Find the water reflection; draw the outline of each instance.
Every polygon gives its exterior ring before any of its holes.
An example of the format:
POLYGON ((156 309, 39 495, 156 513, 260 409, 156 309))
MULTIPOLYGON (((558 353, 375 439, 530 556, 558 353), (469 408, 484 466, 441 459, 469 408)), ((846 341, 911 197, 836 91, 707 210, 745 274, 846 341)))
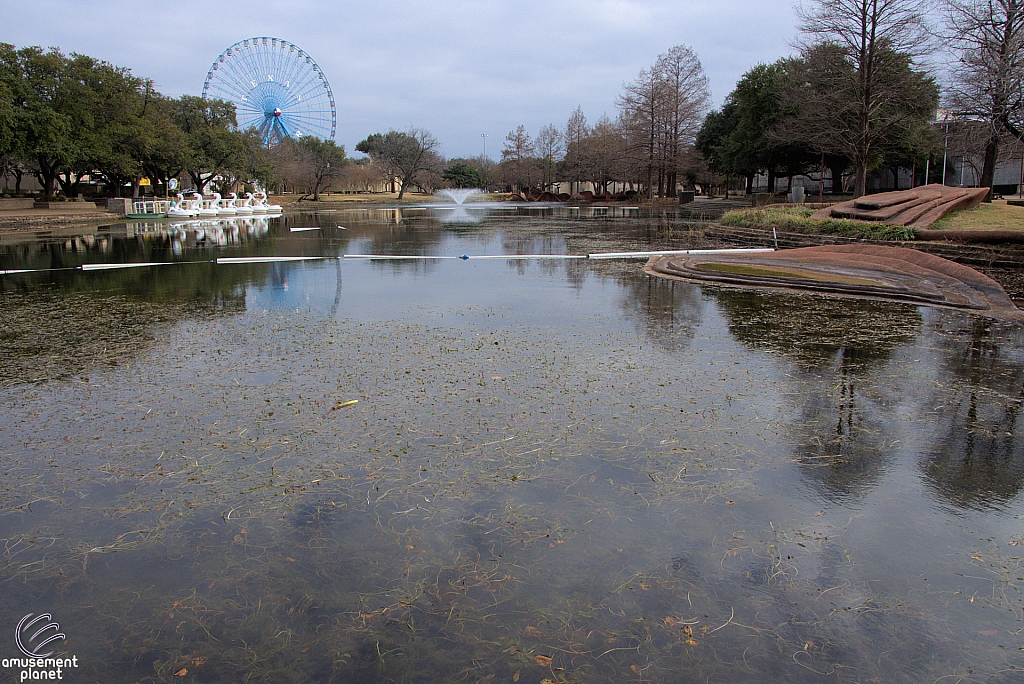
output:
MULTIPOLYGON (((1021 482, 1020 406, 1024 379, 1021 335, 971 318, 894 305, 723 290, 646 277, 635 262, 445 260, 430 272, 358 260, 216 266, 210 255, 392 253, 577 253, 690 241, 667 224, 550 218, 565 207, 529 209, 538 215, 447 228, 424 210, 371 218, 368 212, 288 216, 260 237, 213 248, 181 243, 201 263, 109 272, 65 271, 0 279, 0 365, 3 369, 0 456, 6 479, 0 498, 0 575, 9 590, 0 623, 13 624, 28 611, 57 606, 68 616, 88 680, 169 681, 183 668, 203 681, 680 681, 931 681, 970 667, 990 681, 1016 661, 1019 573, 980 580, 971 554, 1015 568, 1013 505, 1021 482), (947 509, 973 508, 970 526, 947 509), (37 377, 52 379, 50 388, 24 384, 37 377), (89 383, 63 381, 87 370, 89 383)), ((0 250, 4 259, 68 264, 169 252, 168 238, 108 235, 67 245, 65 240, 0 250)))
POLYGON ((704 314, 704 300, 701 288, 693 284, 654 277, 650 277, 639 280, 634 277, 621 279, 626 295, 622 300, 622 308, 626 316, 634 321, 636 327, 646 333, 648 339, 660 348, 674 352, 681 352, 690 344, 704 314))
POLYGON ((915 307, 852 299, 834 299, 812 296, 722 288, 709 288, 727 316, 730 334, 750 348, 780 354, 806 370, 838 363, 846 371, 854 374, 867 372, 885 362, 894 349, 913 340, 920 330, 922 318, 915 307))
POLYGON ((932 411, 939 429, 932 446, 920 465, 926 484, 941 500, 957 508, 988 509, 1005 507, 1024 487, 1024 427, 1021 416, 1024 405, 1024 362, 1021 332, 980 318, 953 322, 942 338, 944 391, 936 394, 932 411))
POLYGON ((859 501, 877 485, 896 456, 886 439, 888 425, 878 418, 880 405, 887 403, 876 373, 887 364, 894 350, 913 341, 922 327, 921 317, 916 308, 875 302, 712 288, 727 318, 730 333, 749 348, 779 354, 796 365, 790 402, 795 418, 789 421, 788 438, 802 476, 828 501, 847 504, 859 501))
POLYGON ((443 224, 480 224, 491 214, 495 211, 486 205, 480 204, 470 206, 458 205, 453 207, 441 208, 431 208, 430 213, 431 217, 443 224))

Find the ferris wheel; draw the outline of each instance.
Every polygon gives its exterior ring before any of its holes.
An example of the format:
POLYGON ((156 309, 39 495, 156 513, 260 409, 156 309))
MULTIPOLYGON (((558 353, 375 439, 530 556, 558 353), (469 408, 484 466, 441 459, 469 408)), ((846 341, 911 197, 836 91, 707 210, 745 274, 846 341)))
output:
POLYGON ((269 37, 257 37, 238 42, 225 50, 213 63, 207 75, 203 90, 204 99, 217 98, 235 103, 238 129, 257 128, 266 145, 273 145, 287 137, 294 138, 310 135, 333 140, 336 129, 336 114, 335 101, 328 82, 321 69, 307 53, 291 42, 269 37))

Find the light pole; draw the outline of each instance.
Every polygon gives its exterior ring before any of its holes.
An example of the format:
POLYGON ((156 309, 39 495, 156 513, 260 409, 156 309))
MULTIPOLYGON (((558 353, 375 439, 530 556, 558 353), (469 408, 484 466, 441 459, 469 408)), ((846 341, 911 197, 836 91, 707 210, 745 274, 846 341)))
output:
POLYGON ((948 122, 949 116, 948 111, 944 111, 943 116, 945 133, 944 142, 944 149, 942 173, 942 185, 945 186, 948 142, 948 122))

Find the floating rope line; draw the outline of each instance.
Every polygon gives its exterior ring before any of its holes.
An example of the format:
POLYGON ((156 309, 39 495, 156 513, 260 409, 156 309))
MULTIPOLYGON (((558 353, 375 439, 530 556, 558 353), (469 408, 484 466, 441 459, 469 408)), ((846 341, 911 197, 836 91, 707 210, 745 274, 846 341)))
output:
POLYGON ((771 252, 776 251, 772 248, 729 248, 725 249, 710 249, 676 250, 601 253, 589 254, 587 258, 594 259, 649 258, 653 256, 680 255, 720 254, 741 253, 758 253, 771 252))
POLYGON ((436 260, 440 259, 477 260, 530 260, 535 259, 560 260, 583 259, 616 259, 647 258, 658 256, 774 252, 774 248, 734 248, 728 249, 666 250, 660 251, 599 253, 585 255, 541 254, 478 255, 394 255, 372 254, 345 254, 341 257, 327 256, 272 256, 250 257, 222 257, 209 261, 144 262, 83 264, 76 267, 41 269, 18 269, 0 270, 1 275, 74 270, 93 271, 188 264, 214 263, 219 264, 250 264, 350 259, 385 260, 436 260))
POLYGON ((391 260, 422 260, 445 259, 475 260, 486 259, 511 260, 542 259, 586 259, 587 255, 530 254, 522 255, 517 254, 505 255, 472 255, 465 254, 457 256, 443 255, 377 255, 355 254, 345 254, 343 258, 350 259, 391 260))
POLYGON ((320 230, 320 226, 312 226, 310 227, 291 227, 289 232, 298 232, 311 231, 320 230))
POLYGON ((31 273, 47 271, 53 271, 76 270, 72 267, 66 267, 68 268, 46 269, 20 269, 0 270, 0 275, 9 275, 27 273, 31 273))
POLYGON ((222 264, 268 263, 316 260, 327 260, 336 259, 340 257, 326 256, 270 256, 268 257, 225 257, 217 258, 215 263, 222 264))
POLYGON ((181 263, 208 263, 206 262, 131 262, 129 263, 109 263, 83 264, 77 268, 83 271, 108 270, 141 267, 173 265, 181 263))
POLYGON ((353 254, 345 254, 342 258, 349 259, 389 260, 422 260, 445 259, 457 259, 462 258, 457 256, 427 255, 375 255, 353 254))

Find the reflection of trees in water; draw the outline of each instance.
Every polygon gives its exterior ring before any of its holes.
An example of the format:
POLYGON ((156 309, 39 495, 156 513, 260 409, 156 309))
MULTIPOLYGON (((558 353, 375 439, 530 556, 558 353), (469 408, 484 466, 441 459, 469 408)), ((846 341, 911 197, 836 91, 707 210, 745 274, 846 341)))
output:
POLYGON ((70 378, 99 366, 115 366, 133 359, 141 352, 159 345, 161 329, 178 321, 228 312, 245 311, 244 295, 218 292, 203 300, 186 298, 170 301, 145 301, 139 298, 121 295, 62 292, 0 294, 0 385, 70 378))
POLYGON ((179 321, 242 312, 246 309, 246 282, 266 282, 273 270, 265 264, 220 267, 205 263, 92 272, 65 271, 0 279, 0 383, 10 383, 67 378, 99 366, 110 366, 125 362, 158 342, 160 329, 179 321))
POLYGON ((953 506, 960 508, 989 508, 1003 505, 1017 495, 1024 483, 1024 428, 1021 424, 1021 413, 1024 402, 1024 361, 1021 357, 1021 333, 996 325, 986 319, 971 317, 963 327, 942 336, 947 355, 943 366, 944 376, 952 376, 952 384, 943 377, 942 384, 952 387, 939 416, 944 425, 936 439, 934 446, 920 465, 927 488, 953 506))
POLYGON ((701 289, 693 284, 655 277, 638 277, 634 274, 626 274, 620 281, 627 292, 621 303, 626 316, 656 344, 667 351, 680 351, 688 347, 701 320, 703 312, 703 303, 701 289))
POLYGON ((863 300, 829 298, 778 292, 764 292, 713 287, 707 289, 715 296, 728 320, 729 331, 738 341, 755 350, 780 353, 804 368, 817 368, 832 363, 837 353, 842 353, 843 367, 854 373, 865 371, 886 361, 894 349, 913 340, 921 328, 921 317, 916 308, 904 305, 863 300))
POLYGON ((887 453, 883 426, 870 414, 873 407, 883 400, 870 372, 886 363, 894 349, 913 341, 921 326, 920 313, 912 307, 868 301, 842 300, 777 293, 709 288, 719 301, 733 336, 746 346, 756 350, 778 353, 793 361, 803 372, 796 375, 793 402, 799 414, 789 433, 801 474, 826 498, 839 502, 861 497, 878 482, 892 458, 887 453))
POLYGON ((879 482, 892 458, 887 452, 884 427, 869 414, 873 399, 869 396, 861 397, 861 385, 868 385, 870 381, 862 376, 864 361, 841 347, 834 355, 832 367, 799 377, 805 385, 795 398, 799 401, 799 418, 791 430, 794 455, 802 476, 830 501, 842 502, 860 498, 879 482))

